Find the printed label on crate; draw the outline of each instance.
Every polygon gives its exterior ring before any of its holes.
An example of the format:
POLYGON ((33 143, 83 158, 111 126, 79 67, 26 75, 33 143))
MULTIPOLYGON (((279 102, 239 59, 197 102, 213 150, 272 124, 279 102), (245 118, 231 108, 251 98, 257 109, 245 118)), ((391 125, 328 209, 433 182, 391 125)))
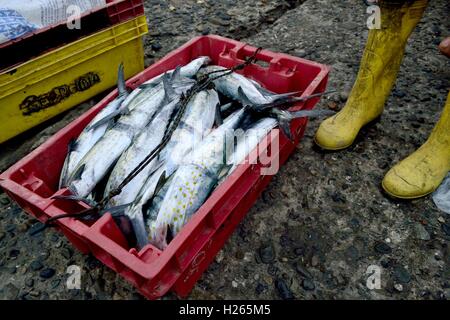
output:
POLYGON ((72 83, 59 86, 54 88, 48 92, 40 95, 30 95, 23 100, 19 107, 25 117, 32 114, 56 105, 68 98, 75 93, 84 91, 89 89, 93 86, 101 81, 99 74, 94 72, 90 72, 77 78, 72 83))
POLYGON ((8 0, 0 0, 0 43, 15 39, 28 33, 58 23, 66 21, 71 16, 74 11, 81 15, 97 7, 101 7, 106 5, 106 0, 30 0, 26 1, 8 0))

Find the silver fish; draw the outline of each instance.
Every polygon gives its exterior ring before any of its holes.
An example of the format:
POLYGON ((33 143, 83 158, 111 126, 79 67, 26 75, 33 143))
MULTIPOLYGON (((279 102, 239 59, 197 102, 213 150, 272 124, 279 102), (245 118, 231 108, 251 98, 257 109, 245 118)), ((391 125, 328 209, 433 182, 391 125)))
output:
MULTIPOLYGON (((161 154, 150 163, 131 181, 126 185, 121 194, 111 200, 111 206, 118 206, 133 201, 132 206, 125 212, 134 226, 138 244, 141 248, 148 243, 148 238, 142 225, 143 219, 142 207, 153 197, 162 176, 171 176, 181 161, 180 157, 190 151, 192 146, 204 137, 205 132, 209 132, 213 126, 215 111, 218 107, 219 99, 216 90, 206 90, 196 94, 189 103, 180 123, 171 140, 161 154), (167 156, 171 157, 169 167, 166 164, 167 156), (161 166, 155 172, 151 173, 156 166, 161 166)), ((153 141, 160 141, 167 125, 168 117, 163 115, 163 110, 148 126, 148 130, 144 130, 120 159, 113 171, 105 191, 106 194, 129 174, 129 170, 123 168, 133 169, 142 159, 141 155, 150 153, 156 145, 153 141), (145 153, 142 149, 148 149, 145 153)), ((165 183, 167 191, 169 183, 165 183)), ((156 216, 150 220, 155 220, 156 216)))
POLYGON ((122 108, 122 104, 128 95, 125 84, 123 64, 120 63, 118 73, 118 96, 98 113, 81 133, 76 140, 70 143, 68 149, 68 153, 66 157, 60 177, 60 182, 59 184, 60 188, 67 186, 67 181, 80 161, 104 134, 113 121, 114 116, 120 113, 122 108), (108 117, 109 121, 102 121, 108 117))
POLYGON ((148 234, 146 228, 144 209, 144 206, 155 197, 155 192, 157 192, 159 188, 160 183, 165 180, 164 167, 160 166, 146 181, 140 192, 129 207, 125 209, 125 213, 131 222, 136 236, 138 248, 143 248, 148 242, 148 234))
POLYGON ((211 62, 210 58, 206 56, 202 56, 198 58, 193 60, 188 64, 166 72, 150 79, 146 81, 135 89, 124 102, 130 111, 136 106, 142 104, 148 97, 148 93, 151 92, 151 89, 157 86, 162 84, 162 80, 164 76, 169 76, 173 79, 178 77, 185 78, 193 78, 197 74, 201 67, 205 66, 211 62))
POLYGON ((202 91, 198 93, 192 98, 187 107, 184 115, 167 146, 163 151, 162 155, 166 161, 166 172, 167 176, 171 175, 183 161, 184 156, 190 152, 192 148, 199 144, 210 131, 214 124, 216 111, 219 106, 219 97, 216 91, 211 89, 202 91))
POLYGON ((299 92, 293 92, 282 94, 274 94, 269 91, 264 89, 261 85, 255 85, 255 82, 244 76, 235 72, 229 74, 221 77, 219 77, 222 73, 216 71, 226 71, 228 70, 220 66, 214 66, 209 66, 200 71, 200 75, 205 75, 211 72, 215 72, 208 77, 212 78, 218 77, 214 83, 217 90, 226 96, 234 100, 237 100, 241 102, 241 96, 237 89, 241 88, 249 100, 254 104, 259 105, 269 104, 281 99, 285 99, 298 93, 299 92))
POLYGON ((256 122, 249 128, 246 130, 244 135, 238 140, 235 148, 233 153, 230 158, 228 164, 232 166, 228 171, 228 175, 232 173, 238 165, 244 161, 247 156, 258 144, 271 130, 277 126, 277 121, 272 118, 262 118, 256 122))
MULTIPOLYGON (((151 122, 139 133, 130 146, 120 157, 111 174, 105 189, 105 197, 112 190, 116 188, 161 142, 163 138, 171 118, 177 108, 179 101, 179 95, 168 104, 162 107, 161 111, 159 111, 151 122)), ((142 171, 127 184, 123 189, 121 193, 110 200, 110 206, 117 206, 133 202, 139 191, 142 187, 149 174, 153 171, 159 160, 156 158, 150 163, 144 167, 142 171)), ((196 83, 192 79, 192 84, 196 83)))
MULTIPOLYGON (((86 197, 114 164, 124 151, 129 147, 136 136, 153 118, 164 102, 169 103, 171 98, 166 94, 162 83, 150 89, 149 98, 129 112, 121 116, 115 125, 109 130, 103 136, 86 155, 77 166, 69 180, 69 189, 78 196, 82 197, 86 197)), ((180 85, 173 81, 171 84, 180 95, 193 85, 191 80, 188 85, 184 78, 180 81, 180 85)))
POLYGON ((163 249, 168 245, 166 241, 169 227, 173 237, 177 234, 190 217, 193 214, 199 209, 210 193, 217 182, 219 173, 225 164, 224 158, 226 153, 226 149, 230 141, 230 133, 239 125, 245 114, 245 109, 241 109, 233 114, 226 122, 207 136, 199 147, 193 150, 190 154, 189 159, 190 163, 181 165, 174 174, 173 178, 158 214, 157 220, 150 222, 149 234, 150 242, 158 248, 163 249))

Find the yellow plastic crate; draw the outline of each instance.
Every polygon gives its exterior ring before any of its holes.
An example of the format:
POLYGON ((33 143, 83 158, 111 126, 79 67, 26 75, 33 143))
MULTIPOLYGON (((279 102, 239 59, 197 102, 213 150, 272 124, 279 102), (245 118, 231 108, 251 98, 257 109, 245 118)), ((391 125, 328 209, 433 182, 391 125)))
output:
POLYGON ((141 16, 134 19, 114 26, 66 45, 20 65, 11 68, 0 73, 0 143, 5 141, 110 88, 117 84, 117 71, 119 64, 123 61, 125 74, 127 79, 144 69, 144 57, 142 37, 148 30, 145 16, 141 16))

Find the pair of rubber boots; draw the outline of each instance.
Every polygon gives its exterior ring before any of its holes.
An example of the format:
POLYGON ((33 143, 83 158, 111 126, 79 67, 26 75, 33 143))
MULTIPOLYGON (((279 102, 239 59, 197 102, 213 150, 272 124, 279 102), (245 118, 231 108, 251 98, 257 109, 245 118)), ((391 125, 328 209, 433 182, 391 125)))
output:
MULTIPOLYGON (((316 143, 322 148, 328 150, 340 150, 349 147, 354 141, 358 133, 362 127, 380 116, 396 79, 404 53, 407 40, 422 16, 428 1, 419 0, 413 1, 404 1, 403 5, 395 1, 384 1, 380 2, 381 10, 381 29, 375 30, 370 30, 367 43, 357 78, 345 107, 338 113, 321 124, 315 136, 316 143)), ((385 191, 390 195, 397 198, 410 199, 422 197, 434 191, 441 183, 450 169, 450 94, 442 115, 428 139, 418 150, 392 168, 383 179, 382 185, 385 191)))

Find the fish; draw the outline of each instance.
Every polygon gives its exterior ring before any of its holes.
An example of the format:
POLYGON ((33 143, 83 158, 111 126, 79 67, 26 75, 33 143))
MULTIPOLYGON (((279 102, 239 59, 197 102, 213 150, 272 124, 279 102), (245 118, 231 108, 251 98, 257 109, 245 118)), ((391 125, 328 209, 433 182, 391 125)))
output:
MULTIPOLYGON (((163 77, 170 77, 172 81, 176 78, 194 78, 201 67, 205 66, 211 62, 211 59, 207 56, 202 56, 183 66, 178 66, 174 69, 168 71, 150 79, 146 81, 132 91, 124 101, 122 110, 120 114, 128 113, 132 110, 137 106, 142 104, 150 97, 152 93, 152 89, 162 84, 163 80, 163 77)), ((109 118, 105 118, 103 121, 109 121, 115 115, 111 115, 109 118)))
POLYGON ((243 136, 238 139, 237 143, 228 163, 231 167, 228 171, 228 175, 232 173, 238 165, 242 163, 248 155, 268 133, 278 125, 277 121, 273 118, 262 118, 249 127, 245 132, 243 136))
MULTIPOLYGON (((80 197, 86 197, 113 166, 125 150, 130 146, 137 135, 153 118, 162 104, 168 104, 173 98, 164 90, 163 83, 161 83, 150 89, 147 99, 135 107, 128 113, 122 115, 112 127, 103 136, 80 161, 69 180, 69 190, 76 195, 80 197)), ((186 77, 179 80, 170 79, 170 84, 179 96, 188 90, 192 85, 192 80, 186 81, 186 77)))
POLYGON ((68 152, 60 176, 59 188, 67 187, 67 181, 80 161, 87 153, 101 138, 105 133, 107 129, 111 124, 115 116, 121 112, 123 103, 129 94, 126 89, 123 64, 120 64, 118 71, 118 96, 97 114, 85 128, 81 133, 76 140, 70 140, 68 147, 68 152), (109 121, 101 121, 107 117, 109 121))
POLYGON ((142 248, 149 243, 146 225, 146 215, 144 207, 146 206, 148 202, 152 202, 156 195, 155 195, 162 187, 161 185, 167 181, 164 171, 164 167, 161 164, 156 171, 144 182, 144 185, 134 200, 125 210, 125 214, 129 219, 133 227, 135 234, 138 248, 142 248))
POLYGON ((162 154, 166 162, 166 173, 169 177, 183 161, 184 156, 194 147, 200 143, 203 139, 211 130, 215 122, 216 111, 220 108, 219 96, 215 90, 211 89, 201 91, 194 96, 187 105, 185 113, 162 154))
POLYGON ((275 94, 265 89, 260 85, 256 85, 254 81, 242 75, 235 72, 222 76, 220 71, 226 72, 229 70, 220 66, 212 65, 206 67, 199 72, 199 76, 205 76, 212 72, 214 72, 208 76, 210 79, 217 78, 213 80, 215 87, 219 92, 231 99, 236 100, 242 103, 241 96, 238 91, 240 87, 251 102, 256 105, 261 105, 273 103, 279 100, 286 100, 290 97, 300 93, 298 92, 292 92, 281 94, 275 94))
POLYGON ((198 209, 202 205, 217 183, 219 174, 225 164, 224 158, 227 147, 230 143, 230 133, 237 128, 239 124, 245 115, 245 108, 242 108, 229 117, 222 125, 214 130, 204 139, 199 147, 192 150, 189 156, 189 162, 178 167, 174 175, 163 201, 156 220, 150 223, 149 232, 149 239, 151 243, 162 250, 167 247, 167 237, 174 237, 186 222, 198 209), (169 228, 171 234, 167 233, 169 228))
MULTIPOLYGON (((160 144, 164 137, 167 128, 172 117, 178 109, 180 100, 180 96, 171 90, 168 82, 164 79, 164 88, 165 92, 169 92, 170 99, 170 103, 166 104, 137 136, 132 143, 120 157, 117 162, 112 171, 104 192, 105 196, 120 185, 131 172, 160 144)), ((121 193, 111 199, 110 200, 109 206, 117 206, 132 202, 139 192, 150 173, 154 170, 157 165, 159 160, 155 158, 122 189, 121 193)), ((191 80, 192 86, 196 81, 191 80)))

